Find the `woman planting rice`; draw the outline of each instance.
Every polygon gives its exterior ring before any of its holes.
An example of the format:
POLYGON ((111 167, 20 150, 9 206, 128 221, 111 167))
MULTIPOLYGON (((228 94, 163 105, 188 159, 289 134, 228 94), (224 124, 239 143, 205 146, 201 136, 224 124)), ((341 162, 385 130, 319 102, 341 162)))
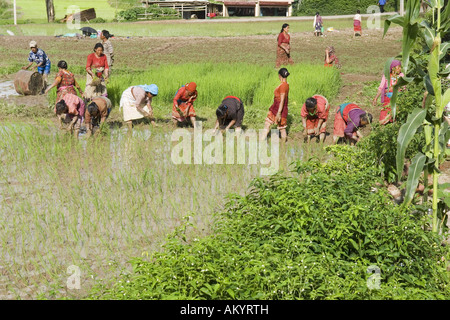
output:
POLYGON ((197 86, 195 82, 190 82, 179 89, 175 95, 173 102, 172 119, 175 126, 180 122, 181 123, 185 122, 189 118, 194 128, 196 127, 195 120, 196 120, 196 116, 193 104, 197 97, 198 93, 196 89, 197 86))
POLYGON ((286 128, 287 128, 288 103, 289 85, 287 82, 287 78, 290 74, 286 68, 281 68, 278 73, 280 84, 274 91, 274 101, 272 105, 269 109, 265 122, 264 130, 260 138, 262 140, 266 139, 272 125, 277 124, 278 131, 280 129, 281 138, 282 142, 286 142, 287 138, 286 128))
POLYGON ((280 33, 279 33, 277 41, 277 49, 276 68, 278 68, 282 65, 292 64, 294 63, 290 56, 290 36, 288 32, 289 32, 289 24, 286 23, 282 25, 282 28, 280 33))
POLYGON ((307 139, 308 144, 313 136, 319 137, 320 142, 324 142, 326 135, 326 126, 328 118, 329 110, 330 106, 327 99, 320 95, 314 95, 307 99, 303 105, 301 110, 301 114, 304 130, 303 134, 307 139))
POLYGON ((373 106, 376 106, 378 98, 381 96, 382 109, 379 117, 380 124, 386 124, 393 121, 391 115, 390 100, 393 94, 393 88, 397 83, 398 79, 404 75, 401 72, 401 62, 398 60, 392 60, 390 67, 390 77, 389 86, 385 75, 383 75, 376 95, 373 101, 373 106))
MULTIPOLYGON (((112 105, 111 101, 106 97, 99 96, 92 99, 90 103, 87 107, 85 111, 85 123, 87 130, 87 137, 91 136, 93 132, 93 127, 98 124, 99 128, 109 115, 112 105)), ((101 132, 98 129, 95 133, 101 132)))
POLYGON ((109 68, 106 55, 103 53, 104 49, 103 45, 101 43, 97 43, 94 48, 94 52, 88 55, 87 60, 86 69, 87 73, 85 93, 84 97, 89 100, 96 96, 107 96, 106 80, 108 80, 109 68))
POLYGON ((346 140, 352 144, 354 144, 362 138, 362 134, 359 130, 359 128, 363 127, 372 122, 372 115, 368 113, 361 109, 358 105, 351 103, 344 103, 339 106, 336 111, 335 116, 333 138, 336 144, 340 138, 346 138, 346 140))
POLYGON ((335 66, 336 68, 340 69, 341 67, 341 65, 335 53, 335 50, 333 46, 328 46, 325 51, 325 55, 324 66, 329 67, 335 66))
POLYGON ((242 100, 236 97, 232 96, 226 96, 223 100, 220 106, 217 108, 216 113, 217 118, 215 126, 214 133, 216 133, 219 128, 226 130, 230 129, 234 125, 236 129, 236 133, 240 133, 244 114, 244 106, 242 100))
POLYGON ((68 129, 72 134, 75 129, 75 137, 78 138, 81 122, 85 112, 85 104, 83 100, 76 95, 71 93, 67 93, 59 102, 57 102, 54 110, 59 119, 60 123, 60 129, 62 129, 63 122, 66 123, 70 123, 68 129))
POLYGON ((56 102, 60 101, 64 96, 65 94, 70 93, 76 95, 75 86, 78 90, 79 93, 82 97, 83 93, 77 82, 73 73, 67 70, 67 62, 62 60, 58 62, 59 73, 58 72, 52 85, 47 88, 45 92, 47 94, 53 87, 57 87, 57 95, 56 102))
POLYGON ((158 92, 158 87, 154 84, 149 85, 144 85, 132 86, 126 89, 122 94, 120 101, 120 108, 123 108, 123 113, 124 121, 127 125, 130 132, 132 128, 132 120, 142 119, 144 117, 151 120, 151 123, 154 127, 156 124, 154 120, 153 113, 152 105, 151 105, 153 97, 157 96, 158 92), (143 108, 142 105, 146 105, 143 108))

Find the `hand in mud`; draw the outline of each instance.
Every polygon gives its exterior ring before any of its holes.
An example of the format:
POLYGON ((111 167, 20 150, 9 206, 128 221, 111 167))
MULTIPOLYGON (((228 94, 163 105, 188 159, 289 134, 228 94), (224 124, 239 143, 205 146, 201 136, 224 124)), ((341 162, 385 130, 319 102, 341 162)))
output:
POLYGON ((276 121, 278 124, 281 120, 281 114, 279 113, 277 113, 276 117, 276 121))
POLYGON ((377 99, 374 98, 373 101, 372 105, 373 103, 373 106, 375 106, 377 105, 377 99))
POLYGON ((307 131, 305 128, 303 131, 303 136, 306 137, 307 135, 307 131))

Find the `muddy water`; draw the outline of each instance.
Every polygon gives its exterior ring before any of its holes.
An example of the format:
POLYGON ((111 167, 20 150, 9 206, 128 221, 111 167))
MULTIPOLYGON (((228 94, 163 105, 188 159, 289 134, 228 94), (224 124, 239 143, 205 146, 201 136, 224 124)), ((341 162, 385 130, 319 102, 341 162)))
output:
POLYGON ((12 96, 19 96, 14 87, 14 82, 12 81, 3 81, 1 82, 0 83, 0 98, 6 98, 12 96))

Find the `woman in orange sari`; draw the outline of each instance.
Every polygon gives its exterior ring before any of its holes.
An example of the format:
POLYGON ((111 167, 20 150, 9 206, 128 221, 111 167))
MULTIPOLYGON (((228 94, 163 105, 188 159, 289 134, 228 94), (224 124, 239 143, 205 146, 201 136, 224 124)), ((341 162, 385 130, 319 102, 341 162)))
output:
POLYGON ((287 78, 290 74, 286 68, 281 68, 278 73, 280 84, 274 91, 274 101, 272 105, 269 109, 265 122, 264 130, 261 135, 260 139, 262 140, 266 139, 272 125, 275 124, 277 125, 277 129, 280 130, 281 138, 282 142, 286 142, 287 138, 287 134, 286 130, 287 126, 288 104, 289 85, 287 82, 287 78))
POLYGON ((291 57, 290 56, 290 36, 288 32, 289 32, 289 24, 286 23, 282 25, 282 28, 280 33, 279 33, 277 41, 277 51, 276 68, 278 68, 282 65, 292 64, 294 63, 291 57))
POLYGON ((190 82, 179 89, 176 94, 173 100, 172 120, 175 126, 179 122, 183 123, 189 118, 194 128, 196 128, 195 119, 196 121, 196 116, 193 104, 197 97, 198 93, 196 89, 197 86, 195 82, 190 82))

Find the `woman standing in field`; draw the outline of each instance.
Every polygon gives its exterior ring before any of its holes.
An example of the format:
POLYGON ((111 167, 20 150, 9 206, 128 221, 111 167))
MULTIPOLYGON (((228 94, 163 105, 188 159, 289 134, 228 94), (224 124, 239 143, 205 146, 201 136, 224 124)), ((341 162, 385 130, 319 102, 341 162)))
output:
POLYGON ((277 129, 280 130, 281 138, 282 142, 286 142, 287 138, 286 128, 287 128, 288 103, 289 85, 287 82, 287 78, 290 74, 286 68, 281 68, 278 73, 280 84, 274 91, 274 101, 272 105, 269 109, 265 122, 264 130, 260 138, 262 140, 266 139, 272 125, 277 123, 277 129))
POLYGON ((132 120, 135 120, 144 118, 150 119, 153 126, 156 126, 153 115, 152 100, 153 97, 157 96, 158 92, 158 87, 154 84, 149 85, 144 85, 132 86, 126 89, 122 94, 120 101, 120 108, 123 108, 123 113, 124 121, 131 133, 132 125, 132 120))
POLYGON ((323 23, 322 18, 319 13, 320 12, 316 12, 316 14, 314 18, 314 22, 313 25, 315 30, 314 33, 315 36, 322 36, 323 34, 323 23))
POLYGON ((286 23, 282 25, 282 28, 280 33, 279 33, 277 41, 277 49, 276 68, 278 68, 282 65, 292 64, 294 63, 291 57, 290 56, 290 41, 289 28, 289 24, 286 23))
POLYGON ((107 92, 106 83, 108 79, 109 71, 109 67, 106 55, 104 53, 104 48, 101 43, 97 43, 94 48, 94 52, 88 55, 87 60, 86 68, 87 74, 86 82, 85 93, 84 97, 89 100, 96 96, 107 96, 107 92))
POLYGON ((360 10, 357 10, 357 12, 354 17, 353 19, 354 31, 354 36, 352 37, 356 37, 357 33, 360 36, 362 36, 361 21, 361 19, 360 10))
POLYGON ((106 55, 109 68, 110 68, 109 73, 111 72, 111 67, 113 66, 114 58, 114 52, 113 47, 110 40, 108 39, 112 36, 111 35, 107 30, 102 30, 100 37, 102 40, 102 44, 104 48, 104 54, 106 55))
POLYGON ((389 85, 385 75, 383 75, 376 95, 373 101, 373 106, 376 106, 378 98, 381 96, 382 109, 380 115, 379 122, 383 125, 393 121, 391 115, 390 100, 393 94, 393 88, 397 83, 398 79, 404 75, 401 72, 401 62, 398 60, 392 60, 390 67, 390 76, 389 85))
POLYGON ((325 53, 324 66, 329 67, 335 66, 336 68, 340 69, 341 67, 341 65, 335 53, 335 50, 333 46, 330 46, 326 48, 325 53))
POLYGON ((241 99, 233 96, 226 96, 223 100, 219 107, 217 108, 216 113, 217 118, 215 126, 214 133, 215 134, 219 128, 226 130, 230 129, 234 125, 236 129, 236 133, 240 133, 244 115, 244 105, 241 99))
POLYGON ((196 128, 195 119, 196 121, 196 116, 193 104, 197 97, 198 93, 196 89, 197 86, 195 82, 191 82, 185 85, 184 85, 178 90, 173 99, 173 105, 172 116, 173 124, 176 126, 178 122, 182 123, 188 120, 189 118, 194 128, 196 128))
POLYGON ((46 95, 53 87, 57 87, 57 95, 56 102, 60 101, 64 96, 65 94, 69 93, 77 95, 74 87, 76 87, 81 97, 83 93, 79 85, 75 79, 75 77, 73 73, 67 70, 67 65, 66 61, 62 60, 58 62, 59 73, 58 72, 52 85, 47 88, 45 92, 46 95))

